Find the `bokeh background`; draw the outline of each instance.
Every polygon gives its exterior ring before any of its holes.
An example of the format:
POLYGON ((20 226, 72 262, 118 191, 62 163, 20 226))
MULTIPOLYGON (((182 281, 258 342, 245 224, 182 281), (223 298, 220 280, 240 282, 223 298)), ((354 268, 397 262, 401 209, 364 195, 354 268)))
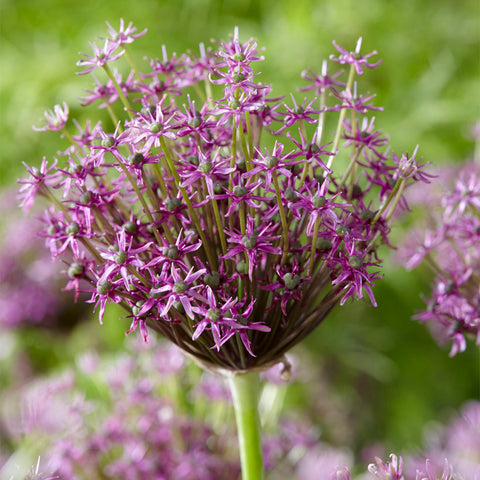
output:
MULTIPOLYGON (((386 106, 377 116, 376 126, 389 134, 394 151, 412 151, 418 143, 424 160, 438 166, 470 159, 475 151, 470 129, 480 117, 480 3, 476 0, 337 0, 333 1, 305 0, 222 0, 128 1, 0 0, 0 187, 12 187, 25 172, 22 162, 37 166, 45 155, 48 159, 64 146, 54 134, 33 132, 32 125, 40 125, 44 110, 66 100, 74 117, 84 119, 95 110, 81 108, 77 98, 92 85, 92 78, 75 75, 78 52, 90 53, 88 42, 107 33, 105 20, 117 28, 120 18, 133 22, 139 29, 148 28, 148 34, 135 44, 136 57, 160 57, 162 43, 171 52, 197 51, 199 42, 208 43, 211 38, 226 39, 237 25, 243 40, 254 36, 265 49, 266 61, 262 63, 262 80, 274 84, 274 94, 283 95, 304 85, 299 75, 304 68, 320 71, 322 59, 333 53, 332 39, 352 50, 359 36, 363 37, 363 51, 377 50, 384 64, 364 77, 364 89, 376 94, 375 104, 386 106)), ((445 420, 467 400, 480 397, 480 363, 478 349, 471 343, 465 353, 449 359, 448 348, 439 348, 425 327, 410 319, 423 305, 421 294, 428 294, 430 276, 426 269, 408 273, 391 258, 384 265, 385 278, 376 287, 377 309, 358 301, 337 309, 300 349, 297 369, 304 372, 305 383, 287 392, 286 404, 304 409, 330 442, 352 448, 358 455, 369 446, 381 441, 389 452, 421 447, 426 424, 445 420), (329 389, 317 388, 311 400, 311 389, 326 383, 329 389), (339 415, 325 416, 333 407, 339 415)), ((95 347, 104 353, 122 350, 128 320, 118 320, 124 314, 112 307, 101 328, 90 310, 69 311, 58 328, 29 327, 16 334, 0 330, 0 388, 6 388, 24 378, 62 368, 85 349, 95 347), (19 355, 29 360, 29 372, 19 371, 16 361, 19 355), (77 316, 88 316, 88 321, 74 325, 77 316)), ((397 229, 398 243, 411 225, 412 220, 397 229)))

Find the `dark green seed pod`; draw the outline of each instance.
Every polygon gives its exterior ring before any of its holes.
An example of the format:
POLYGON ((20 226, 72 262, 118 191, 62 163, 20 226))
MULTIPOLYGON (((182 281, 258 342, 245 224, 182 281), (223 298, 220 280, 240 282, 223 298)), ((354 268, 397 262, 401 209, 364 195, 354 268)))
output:
POLYGON ((188 285, 182 280, 175 282, 174 286, 173 287, 173 291, 176 293, 181 293, 185 292, 188 288, 188 285))
POLYGON ((104 295, 108 293, 112 287, 112 283, 110 281, 106 280, 97 284, 97 293, 100 295, 104 295))
POLYGON ((371 210, 365 209, 360 212, 360 219, 363 221, 368 221, 366 222, 372 221, 375 215, 371 210))
POLYGON ((80 225, 76 222, 72 222, 66 229, 66 233, 69 235, 73 236, 78 234, 80 231, 80 225))
POLYGON ((294 201, 297 199, 297 195, 295 191, 291 188, 293 187, 288 186, 285 190, 284 196, 285 194, 285 199, 289 201, 294 201))
POLYGON ((349 257, 349 265, 354 268, 358 269, 362 267, 363 265, 363 260, 360 256, 356 255, 353 255, 349 257))
POLYGON ((142 153, 138 152, 134 154, 133 154, 128 157, 128 160, 131 165, 140 165, 143 163, 144 159, 144 157, 142 153))
POLYGON ((178 255, 178 247, 175 245, 171 245, 171 246, 164 248, 163 251, 164 256, 168 258, 173 260, 177 259, 178 255))
POLYGON ((77 262, 73 262, 69 267, 67 273, 68 277, 72 279, 81 276, 84 272, 84 268, 82 264, 77 262))
POLYGON ((319 208, 323 207, 326 203, 326 198, 323 196, 319 196, 315 195, 313 198, 312 202, 315 208, 319 208))
POLYGON ((248 193, 248 191, 246 187, 236 185, 233 189, 233 194, 238 197, 244 196, 244 195, 248 193))
POLYGON ((202 118, 200 112, 196 112, 196 115, 188 120, 188 125, 193 128, 198 128, 202 123, 202 118))
POLYGON ((171 212, 173 211, 181 205, 181 200, 176 197, 172 197, 174 198, 170 198, 165 201, 165 206, 166 210, 171 212))
POLYGON ((212 274, 206 274, 204 277, 204 283, 209 286, 213 288, 217 288, 220 284, 220 276, 218 272, 213 270, 212 274))
POLYGON ((319 239, 318 237, 316 244, 316 248, 319 250, 328 250, 332 248, 332 243, 329 239, 324 237, 320 237, 319 239))
POLYGON ((316 143, 309 143, 308 145, 308 149, 312 154, 316 154, 320 152, 320 150, 316 143))
POLYGON ((137 227, 136 223, 132 221, 128 221, 123 224, 123 229, 124 227, 125 231, 131 234, 135 234, 137 227))
POLYGON ((343 237, 343 236, 349 232, 349 228, 346 226, 342 224, 338 224, 335 228, 335 231, 338 235, 343 237))

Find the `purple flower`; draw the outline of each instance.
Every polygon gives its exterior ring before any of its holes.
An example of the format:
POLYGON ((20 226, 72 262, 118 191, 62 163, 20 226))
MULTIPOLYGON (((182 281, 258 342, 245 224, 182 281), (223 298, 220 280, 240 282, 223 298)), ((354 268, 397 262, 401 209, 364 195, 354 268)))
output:
POLYGON ((68 120, 69 116, 69 109, 67 104, 64 101, 62 105, 55 105, 53 110, 49 110, 45 111, 44 115, 46 120, 46 125, 42 127, 32 127, 36 131, 57 131, 62 130, 65 126, 68 120))
POLYGON ((357 42, 357 44, 354 52, 349 52, 340 46, 334 41, 332 42, 335 47, 341 54, 337 57, 331 54, 330 59, 341 64, 349 65, 353 65, 358 75, 363 75, 363 66, 371 69, 375 68, 381 64, 381 60, 374 63, 369 63, 368 58, 377 54, 378 52, 374 51, 365 55, 361 55, 360 52, 362 42, 362 38, 360 37, 357 42))
POLYGON ((364 56, 343 51, 334 61, 352 65, 348 82, 341 81, 341 71, 328 72, 324 62, 321 75, 303 74, 319 95, 320 107, 314 107, 316 98, 306 98, 281 112, 281 97, 271 97, 272 86, 257 80, 256 62, 264 59, 255 41, 240 42, 237 28, 229 42, 217 43, 217 51, 200 48, 200 54, 168 55, 164 46, 159 59, 148 60, 151 70, 143 74, 134 67, 124 81, 110 69, 110 64, 125 52, 117 50, 142 34, 122 21, 118 33, 109 25, 110 40, 78 63, 87 74, 99 66, 105 69, 110 81, 89 91, 84 103, 100 100, 112 115, 114 133, 92 122, 73 137, 73 145, 61 155, 64 164, 48 167, 45 159, 39 171, 29 168, 31 179, 21 181, 22 205, 29 208, 37 195, 52 202, 44 217, 43 236, 52 253, 67 264, 67 288, 78 294, 84 283, 102 320, 107 302, 121 304, 131 321, 129 332, 139 329, 145 339, 149 328, 169 339, 210 369, 243 370, 268 368, 323 321, 334 306, 367 295, 375 306, 373 290, 381 263, 376 246, 389 243, 390 222, 397 205, 407 207, 403 192, 412 182, 429 180, 415 154, 398 156, 388 153, 387 138, 373 128, 371 96, 358 94, 353 74, 375 66, 364 56), (336 134, 330 139, 322 123, 337 120, 336 134), (349 161, 346 168, 332 167, 337 156, 349 161), (342 101, 342 106, 334 106, 327 90, 342 101), (116 119, 115 111, 127 112, 130 119, 116 119), (347 111, 352 112, 354 125, 343 117, 347 111))

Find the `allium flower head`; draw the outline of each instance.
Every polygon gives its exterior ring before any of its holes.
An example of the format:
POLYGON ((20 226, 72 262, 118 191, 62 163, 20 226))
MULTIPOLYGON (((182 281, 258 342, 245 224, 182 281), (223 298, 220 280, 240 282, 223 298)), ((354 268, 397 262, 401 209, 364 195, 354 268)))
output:
MULTIPOLYGON (((272 87, 260 80, 256 64, 264 59, 253 39, 241 43, 237 28, 230 41, 218 43, 216 52, 200 47, 201 56, 186 54, 169 58, 164 47, 163 59, 149 62, 151 71, 130 73, 122 84, 108 65, 123 54, 121 42, 110 40, 78 63, 87 73, 101 66, 109 83, 103 94, 94 94, 86 104, 100 99, 100 107, 114 107, 120 102, 129 118, 94 128, 86 142, 73 141, 65 168, 43 164, 40 174, 30 168, 31 179, 22 180, 22 203, 29 207, 35 195, 46 197, 54 205, 45 213, 45 236, 51 252, 69 265, 76 277, 90 282, 91 299, 102 317, 108 301, 123 305, 131 322, 130 332, 138 328, 146 338, 148 328, 160 333, 207 367, 238 371, 265 367, 279 361, 285 353, 319 325, 336 304, 367 295, 375 306, 373 289, 381 264, 376 252, 378 244, 388 244, 389 222, 397 205, 406 206, 402 196, 409 183, 428 178, 420 176, 415 156, 393 156, 380 151, 387 143, 367 117, 371 95, 357 95, 354 74, 379 65, 367 62, 372 54, 360 55, 360 43, 353 56, 337 46, 342 55, 334 60, 351 67, 346 84, 337 80, 342 72, 332 72, 327 82, 326 64, 322 64, 322 81, 313 73, 303 77, 321 91, 320 98, 295 99, 287 106, 271 93, 272 87), (333 138, 324 138, 325 114, 337 119, 337 129, 333 138), (338 168, 334 163, 337 157, 350 158, 348 168, 338 168), (206 83, 205 97, 194 98, 206 83), (415 168, 415 174, 404 173, 407 157, 409 169, 415 168), (212 84, 223 93, 214 98, 212 84), (325 104, 328 92, 336 105, 325 104)), ((118 35, 110 29, 110 34, 130 44, 138 35, 133 26, 122 24, 118 35)))

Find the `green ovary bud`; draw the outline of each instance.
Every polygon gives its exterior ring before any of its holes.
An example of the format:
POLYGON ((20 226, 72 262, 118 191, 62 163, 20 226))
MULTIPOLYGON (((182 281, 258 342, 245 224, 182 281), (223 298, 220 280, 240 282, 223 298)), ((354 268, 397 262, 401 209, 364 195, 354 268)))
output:
POLYGON ((69 235, 73 236, 78 234, 80 231, 80 225, 76 222, 72 222, 66 229, 66 233, 69 235))
POLYGON ((284 275, 283 275, 282 279, 285 283, 285 287, 289 290, 293 290, 294 289, 299 285, 300 281, 300 277, 289 272, 284 275))
POLYGON ((104 295, 108 293, 112 287, 112 283, 110 281, 106 280, 98 284, 97 285, 97 293, 100 295, 104 295))
POLYGON ((349 257, 349 265, 353 268, 359 269, 360 268, 363 266, 363 261, 361 257, 357 255, 353 255, 349 257))
POLYGON ((214 309, 210 309, 208 310, 206 315, 211 322, 215 322, 219 320, 221 314, 219 309, 215 308, 214 309))
POLYGON ((163 252, 164 256, 172 260, 173 260, 177 259, 178 255, 178 247, 175 245, 171 245, 171 246, 164 248, 163 252))
POLYGON ((317 239, 316 248, 319 250, 327 250, 331 248, 332 246, 332 244, 330 240, 326 238, 322 237, 321 237, 317 239))
POLYGON ((323 207, 326 203, 326 198, 323 196, 314 196, 312 202, 315 208, 319 208, 323 207))
POLYGON ((349 228, 347 226, 340 224, 339 224, 335 227, 335 231, 338 235, 342 237, 349 232, 349 228))
POLYGON ((84 268, 82 264, 81 263, 73 262, 69 267, 67 273, 68 277, 73 279, 74 278, 81 276, 83 274, 84 268))
POLYGON ((133 234, 136 232, 137 228, 136 224, 135 223, 131 221, 128 221, 124 223, 123 227, 128 233, 133 234))
POLYGON ((244 60, 245 58, 245 54, 241 52, 237 53, 236 52, 233 56, 232 54, 232 58, 234 61, 238 61, 240 62, 244 60))
POLYGON ((199 170, 203 173, 207 173, 211 171, 212 167, 212 163, 208 161, 204 162, 199 165, 199 170))
POLYGON ((255 235, 248 236, 246 235, 242 237, 242 242, 246 249, 252 249, 255 247, 257 239, 257 236, 255 235))
POLYGON ((233 188, 233 194, 238 197, 244 196, 249 191, 243 186, 238 186, 238 185, 233 188))
POLYGON ((182 280, 181 280, 177 282, 176 281, 173 287, 173 292, 176 293, 181 293, 185 292, 188 288, 188 285, 182 280))
POLYGON ((248 266, 246 262, 245 261, 241 261, 237 263, 236 268, 237 272, 243 274, 247 274, 248 272, 248 266))
POLYGON ((134 316, 138 316, 142 306, 145 304, 145 300, 140 300, 136 302, 135 306, 132 307, 132 312, 134 316))
POLYGON ((149 131, 154 134, 159 132, 161 131, 163 127, 161 123, 157 122, 154 123, 149 126, 149 131))
POLYGON ((239 83, 245 80, 245 75, 244 75, 241 73, 236 73, 232 75, 232 79, 234 83, 239 83))
POLYGON ((138 152, 134 154, 129 156, 128 159, 129 163, 132 165, 140 165, 144 160, 144 155, 138 152))
POLYGON ((121 265, 122 264, 126 261, 127 257, 127 256, 126 252, 122 251, 121 251, 114 255, 114 260, 117 265, 121 265))
POLYGON ((103 147, 108 148, 110 148, 114 146, 115 142, 115 138, 112 136, 107 136, 107 137, 103 139, 101 143, 103 147))
POLYGON ((237 109, 240 107, 240 103, 236 100, 231 100, 228 104, 228 105, 232 110, 236 110, 237 109))
POLYGON ((284 195, 285 195, 285 199, 289 201, 294 201, 297 199, 297 195, 295 191, 291 188, 293 187, 286 187, 284 195))
POLYGON ((198 112, 196 112, 196 115, 190 119, 188 121, 188 125, 192 128, 197 128, 201 125, 202 121, 201 114, 198 112))
POLYGON ((266 157, 264 161, 267 168, 273 168, 278 165, 278 158, 276 157, 266 157))
POLYGON ((371 210, 365 209, 360 213, 360 219, 363 221, 371 221, 374 217, 375 215, 371 210))
POLYGON ((174 198, 167 199, 165 202, 165 207, 168 211, 172 212, 173 211, 180 206, 181 202, 179 198, 174 197, 174 198))
POLYGON ((217 288, 220 284, 220 276, 218 272, 213 270, 212 274, 206 274, 204 277, 204 283, 209 286, 215 288, 217 288))
POLYGON ((80 198, 80 202, 85 205, 90 203, 92 199, 92 192, 88 190, 82 194, 80 198))

